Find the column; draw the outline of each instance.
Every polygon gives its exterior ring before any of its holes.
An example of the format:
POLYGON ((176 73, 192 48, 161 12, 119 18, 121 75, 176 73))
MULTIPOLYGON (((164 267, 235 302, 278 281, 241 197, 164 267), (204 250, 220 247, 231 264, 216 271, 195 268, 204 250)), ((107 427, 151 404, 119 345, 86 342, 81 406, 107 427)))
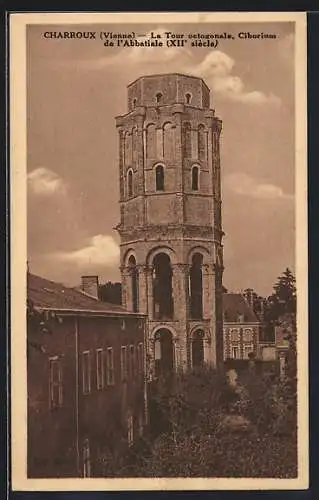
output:
POLYGON ((205 331, 205 335, 203 340, 204 354, 204 361, 209 367, 214 366, 214 356, 213 341, 211 333, 211 329, 207 329, 209 330, 205 331))
MULTIPOLYGON (((144 145, 145 143, 143 126, 144 122, 144 116, 145 112, 143 110, 136 118, 137 127, 136 142, 136 146, 137 178, 137 184, 136 189, 137 195, 142 196, 144 199, 145 193, 145 175, 144 171, 145 167, 145 162, 144 145)), ((145 204, 143 201, 141 204, 141 212, 139 218, 141 224, 144 225, 146 221, 145 204)))
POLYGON ((147 307, 148 317, 149 321, 150 321, 154 320, 153 307, 153 267, 151 266, 147 266, 146 269, 146 274, 147 294, 147 307))
POLYGON ((120 201, 123 201, 124 197, 124 181, 125 183, 124 176, 124 133, 122 128, 119 128, 119 177, 120 197, 120 201))
POLYGON ((143 265, 137 265, 138 270, 139 284, 139 312, 146 314, 148 313, 148 291, 147 270, 147 266, 143 265))
POLYGON ((131 311, 132 307, 131 287, 130 286, 130 277, 129 268, 124 266, 123 266, 119 269, 121 270, 122 292, 122 303, 123 307, 129 311, 131 311))
POLYGON ((214 296, 212 293, 214 287, 213 282, 213 270, 211 265, 207 264, 203 264, 202 268, 203 288, 203 293, 202 297, 203 303, 203 315, 204 319, 209 319, 212 314, 213 302, 214 296))
POLYGON ((175 180, 176 184, 175 187, 177 199, 176 204, 177 219, 181 225, 184 223, 184 184, 183 163, 182 140, 182 123, 181 114, 184 110, 184 105, 177 105, 172 109, 172 113, 174 117, 174 122, 175 126, 174 131, 175 155, 175 163, 176 167, 175 172, 175 180))
POLYGON ((188 330, 187 320, 188 304, 187 288, 186 287, 188 272, 188 264, 173 264, 173 286, 174 308, 174 319, 178 321, 178 325, 176 328, 176 333, 178 340, 178 344, 176 344, 176 359, 177 357, 176 369, 181 369, 186 371, 187 367, 187 352, 188 330))

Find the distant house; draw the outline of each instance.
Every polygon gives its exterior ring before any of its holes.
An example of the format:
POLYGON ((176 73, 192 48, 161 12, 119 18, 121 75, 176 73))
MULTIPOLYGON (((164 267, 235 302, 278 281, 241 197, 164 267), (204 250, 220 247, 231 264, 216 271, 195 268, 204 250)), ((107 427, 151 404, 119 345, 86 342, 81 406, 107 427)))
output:
POLYGON ((259 340, 262 328, 262 324, 260 320, 256 315, 244 296, 238 293, 223 293, 223 324, 224 346, 224 360, 231 359, 244 359, 248 360, 252 353, 257 358, 258 352, 259 340))
POLYGON ((100 457, 105 453, 120 452, 133 444, 138 436, 142 434, 147 423, 147 409, 145 363, 145 317, 140 314, 127 312, 120 306, 100 301, 87 293, 29 274, 27 287, 28 309, 28 349, 27 366, 28 388, 28 477, 79 477, 97 476, 102 474, 100 457))

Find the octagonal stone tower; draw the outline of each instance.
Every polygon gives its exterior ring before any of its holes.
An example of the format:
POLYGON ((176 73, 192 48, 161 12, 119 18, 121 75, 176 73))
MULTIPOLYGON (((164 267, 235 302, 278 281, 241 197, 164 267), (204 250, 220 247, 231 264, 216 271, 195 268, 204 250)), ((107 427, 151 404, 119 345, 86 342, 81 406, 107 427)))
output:
POLYGON ((201 78, 179 74, 166 74, 140 77, 128 86, 128 113, 115 119, 119 134, 120 212, 120 222, 117 228, 121 238, 121 267, 123 304, 129 311, 137 311, 147 314, 148 344, 148 356, 152 373, 159 374, 163 372, 189 369, 206 363, 215 367, 222 363, 223 355, 222 311, 222 284, 223 262, 221 208, 220 145, 221 122, 210 107, 210 90, 201 78))

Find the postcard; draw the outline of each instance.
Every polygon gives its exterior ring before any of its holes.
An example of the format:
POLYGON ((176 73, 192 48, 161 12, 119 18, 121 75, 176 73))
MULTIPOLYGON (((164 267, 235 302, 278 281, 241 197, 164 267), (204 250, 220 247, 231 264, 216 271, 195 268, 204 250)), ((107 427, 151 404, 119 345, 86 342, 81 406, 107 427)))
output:
POLYGON ((309 464, 308 433, 307 214, 306 13, 65 13, 11 13, 9 23, 11 239, 11 287, 12 489, 27 491, 208 490, 259 490, 308 489, 309 464))

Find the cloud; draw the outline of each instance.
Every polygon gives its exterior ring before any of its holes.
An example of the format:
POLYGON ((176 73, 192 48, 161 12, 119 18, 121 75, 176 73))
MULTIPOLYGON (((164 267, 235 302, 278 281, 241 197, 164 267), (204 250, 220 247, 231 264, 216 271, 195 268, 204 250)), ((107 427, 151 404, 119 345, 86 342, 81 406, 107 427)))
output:
POLYGON ((119 247, 113 238, 108 235, 101 235, 101 234, 92 237, 88 245, 75 251, 61 252, 57 252, 50 256, 54 258, 54 259, 63 262, 69 262, 81 266, 102 266, 114 264, 118 263, 120 252, 119 247))
POLYGON ((225 97, 235 101, 252 104, 262 104, 269 103, 279 105, 281 100, 273 94, 265 94, 264 92, 257 90, 247 91, 244 83, 240 77, 232 74, 235 63, 233 59, 223 52, 216 50, 209 52, 200 64, 194 67, 189 69, 192 73, 202 77, 214 91, 220 93, 225 97))
POLYGON ((233 192, 237 194, 251 197, 256 199, 273 200, 279 199, 292 200, 295 198, 292 194, 287 194, 278 186, 272 184, 264 183, 260 183, 252 177, 244 173, 235 173, 227 176, 224 181, 224 186, 233 192))
POLYGON ((42 167, 35 169, 27 175, 28 184, 30 189, 34 194, 44 196, 52 196, 58 193, 62 195, 66 193, 67 187, 66 183, 56 173, 49 169, 42 167))
MULTIPOLYGON (((235 61, 224 52, 217 50, 211 50, 199 64, 194 58, 194 54, 185 47, 166 47, 165 43, 166 39, 165 32, 171 31, 163 27, 153 30, 154 34, 161 34, 164 47, 133 47, 123 48, 113 56, 108 56, 72 62, 76 67, 89 70, 101 70, 109 68, 113 71, 125 73, 125 78, 129 74, 132 80, 140 76, 155 73, 167 73, 171 71, 185 73, 203 78, 212 90, 227 99, 247 104, 258 105, 267 104, 280 105, 280 99, 273 94, 268 94, 256 89, 247 89, 242 79, 234 73, 235 61)), ((151 31, 136 39, 141 42, 150 39, 151 31)))

